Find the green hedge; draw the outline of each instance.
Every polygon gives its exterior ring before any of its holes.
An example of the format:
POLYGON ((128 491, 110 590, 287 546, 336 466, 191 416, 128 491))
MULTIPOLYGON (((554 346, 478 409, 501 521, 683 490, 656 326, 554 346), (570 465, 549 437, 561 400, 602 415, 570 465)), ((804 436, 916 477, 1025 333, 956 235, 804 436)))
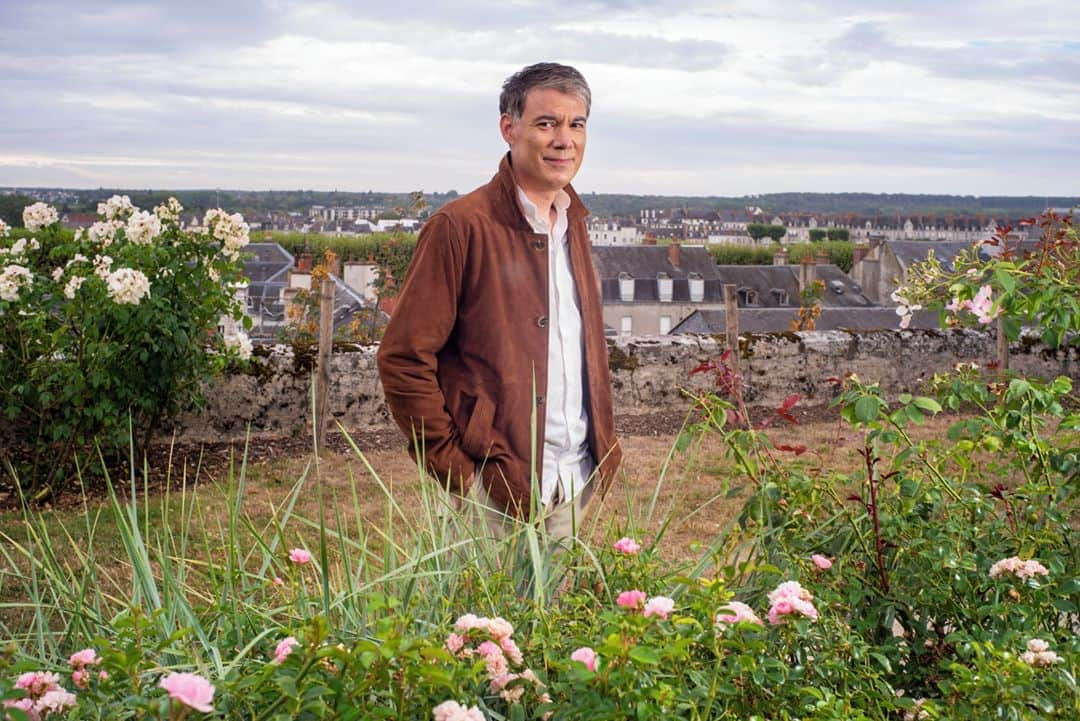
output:
MULTIPOLYGON (((295 255, 302 253, 305 249, 317 258, 322 256, 326 250, 333 250, 343 261, 377 259, 385 255, 386 246, 396 246, 400 252, 411 253, 416 243, 416 235, 411 233, 376 233, 352 237, 338 237, 315 234, 272 232, 272 241, 280 244, 295 255)), ((776 245, 754 246, 715 245, 708 248, 719 265, 772 265, 776 245)), ((832 263, 838 266, 845 272, 849 272, 852 266, 852 244, 844 241, 823 241, 815 243, 806 243, 786 245, 789 253, 789 262, 798 264, 807 253, 815 254, 821 251, 827 252, 832 263)), ((660 239, 658 245, 665 241, 670 243, 670 239, 660 239)))
POLYGON ((407 247, 411 253, 416 243, 416 235, 411 233, 398 233, 380 232, 357 236, 344 236, 338 237, 312 233, 286 232, 270 232, 271 241, 278 243, 291 253, 297 256, 306 250, 317 258, 323 256, 326 250, 331 250, 344 261, 361 261, 379 257, 381 248, 388 244, 407 247))
MULTIPOLYGON (((713 245, 708 248, 719 265, 772 265, 776 245, 762 246, 713 245)), ((814 255, 823 250, 828 254, 831 262, 839 267, 845 272, 850 272, 853 261, 853 246, 850 242, 836 241, 822 241, 824 242, 786 245, 789 255, 789 263, 799 263, 807 254, 814 255)))

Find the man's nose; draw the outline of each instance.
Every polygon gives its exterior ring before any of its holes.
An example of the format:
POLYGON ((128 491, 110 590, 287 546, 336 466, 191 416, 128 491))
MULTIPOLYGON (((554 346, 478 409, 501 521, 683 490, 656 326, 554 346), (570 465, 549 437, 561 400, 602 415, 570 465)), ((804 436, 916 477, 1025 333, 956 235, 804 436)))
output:
POLYGON ((556 129, 553 142, 558 147, 567 147, 571 145, 573 141, 572 134, 568 126, 562 125, 558 125, 556 129))

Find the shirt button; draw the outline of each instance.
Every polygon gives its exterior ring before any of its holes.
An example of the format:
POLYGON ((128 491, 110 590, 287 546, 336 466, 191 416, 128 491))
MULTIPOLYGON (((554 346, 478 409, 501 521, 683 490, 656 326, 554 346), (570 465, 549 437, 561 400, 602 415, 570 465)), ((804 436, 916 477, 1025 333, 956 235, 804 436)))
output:
POLYGON ((545 241, 541 239, 536 239, 533 244, 534 249, 538 251, 543 251, 546 247, 545 241))
POLYGON ((542 396, 536 396, 536 397, 535 401, 537 406, 542 405, 544 402, 544 396, 540 395, 542 396))
POLYGON ((543 328, 547 327, 548 323, 548 317, 543 315, 537 318, 536 323, 538 327, 543 328))

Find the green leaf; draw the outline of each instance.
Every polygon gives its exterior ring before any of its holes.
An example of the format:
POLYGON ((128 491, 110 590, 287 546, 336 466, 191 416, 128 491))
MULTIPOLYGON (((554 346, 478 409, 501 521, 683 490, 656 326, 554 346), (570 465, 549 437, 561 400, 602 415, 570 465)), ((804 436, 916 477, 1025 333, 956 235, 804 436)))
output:
POLYGON ((939 413, 943 410, 941 406, 935 399, 923 396, 917 396, 912 401, 915 406, 930 413, 935 414, 939 413))
POLYGON ((629 653, 630 658, 639 663, 649 665, 655 665, 659 664, 660 660, 659 656, 653 648, 646 646, 639 645, 633 647, 629 653))
POLYGON ((1015 291, 1015 279, 1001 268, 997 268, 994 272, 994 277, 1004 290, 1006 293, 1011 294, 1015 291))
POLYGON ((869 396, 863 396, 856 401, 854 408, 854 414, 857 421, 864 423, 868 423, 877 419, 879 413, 880 403, 879 399, 869 396))

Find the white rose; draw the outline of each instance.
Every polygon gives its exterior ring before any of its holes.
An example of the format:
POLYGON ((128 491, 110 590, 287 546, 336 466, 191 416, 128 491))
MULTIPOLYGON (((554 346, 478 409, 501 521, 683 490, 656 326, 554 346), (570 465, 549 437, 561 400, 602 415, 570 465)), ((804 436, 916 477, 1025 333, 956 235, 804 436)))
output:
POLYGON ((238 330, 236 334, 225 337, 225 343, 226 347, 236 351, 238 357, 242 360, 249 360, 252 354, 253 346, 251 339, 245 332, 238 330))
POLYGON ((35 231, 49 226, 60 220, 56 209, 42 202, 38 202, 24 208, 23 215, 24 226, 31 231, 35 231))
POLYGON ((28 268, 18 265, 7 265, 0 274, 0 299, 7 301, 13 302, 18 300, 20 290, 25 287, 28 288, 32 286, 33 281, 33 277, 28 268))
POLYGON ((131 203, 129 196, 112 195, 107 201, 98 204, 98 214, 103 216, 108 220, 122 220, 135 211, 135 207, 131 203))
POLYGON ((110 297, 118 304, 128 304, 137 305, 146 296, 150 294, 150 287, 149 280, 141 271, 129 268, 120 268, 108 274, 105 279, 110 297))
POLYGON ((63 293, 69 300, 74 299, 76 293, 86 279, 83 277, 75 276, 70 278, 65 286, 63 293))
POLYGON ((147 245, 161 233, 161 221, 156 215, 143 211, 138 211, 131 216, 126 225, 126 236, 129 241, 138 245, 147 245))

